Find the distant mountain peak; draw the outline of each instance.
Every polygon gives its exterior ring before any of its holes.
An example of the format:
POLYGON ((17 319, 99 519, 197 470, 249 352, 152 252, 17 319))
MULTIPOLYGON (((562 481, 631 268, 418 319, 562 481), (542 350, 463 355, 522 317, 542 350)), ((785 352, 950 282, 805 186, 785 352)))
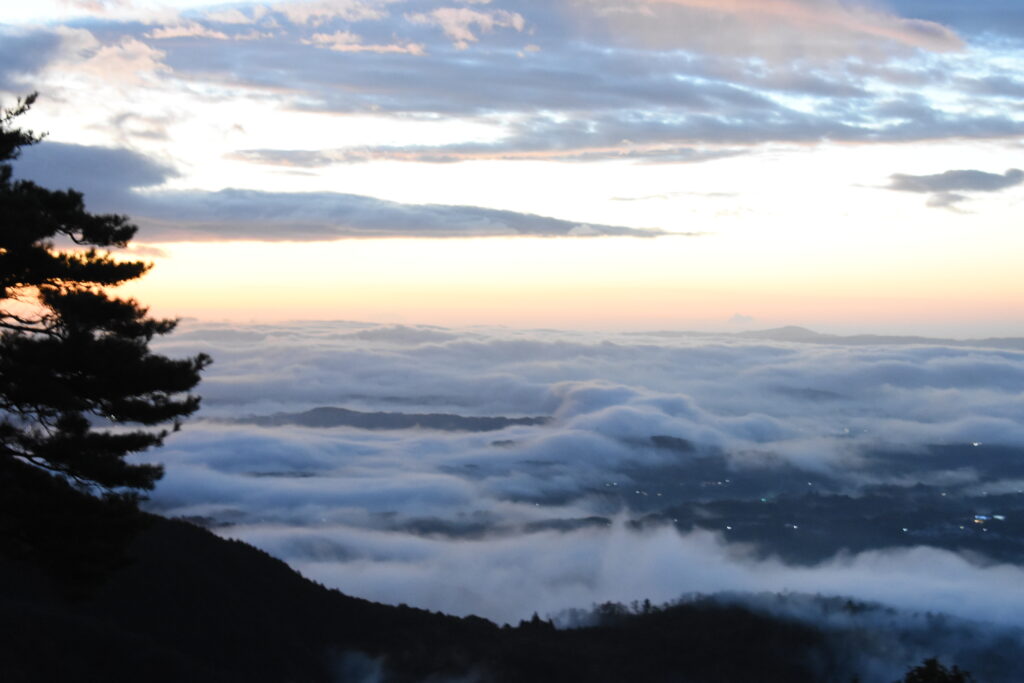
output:
POLYGON ((802 341, 802 340, 827 338, 834 336, 819 333, 804 327, 793 325, 789 325, 781 327, 762 330, 756 330, 737 333, 737 336, 752 338, 764 338, 768 339, 802 341))

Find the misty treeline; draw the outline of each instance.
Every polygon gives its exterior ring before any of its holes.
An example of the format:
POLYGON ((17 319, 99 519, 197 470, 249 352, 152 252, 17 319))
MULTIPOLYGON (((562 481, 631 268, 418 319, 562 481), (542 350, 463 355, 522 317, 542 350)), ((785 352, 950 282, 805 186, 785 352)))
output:
MULTIPOLYGON (((645 600, 627 603, 607 602, 585 609, 571 609, 560 614, 554 620, 562 629, 642 629, 654 623, 678 619, 681 614, 694 610, 710 614, 729 613, 741 625, 751 614, 772 619, 780 632, 798 625, 809 630, 812 647, 809 654, 796 643, 790 644, 793 657, 809 657, 817 680, 871 682, 905 681, 909 683, 967 683, 971 681, 1019 681, 1024 675, 1024 632, 1017 628, 1002 628, 936 613, 909 612, 853 599, 794 593, 721 593, 712 595, 692 594, 661 605, 645 600), (907 662, 922 662, 913 667, 907 662)), ((741 637, 744 630, 738 629, 735 637, 741 637)))
MULTIPOLYGON (((574 628, 537 616, 512 628, 475 617, 458 618, 401 605, 396 607, 353 598, 307 580, 280 561, 241 542, 224 540, 186 522, 156 518, 131 541, 127 562, 111 571, 107 580, 69 596, 67 582, 53 581, 28 567, 0 558, 0 612, 18 615, 18 627, 0 641, 0 665, 6 682, 18 683, 45 680, 244 682, 317 681, 384 681, 466 680, 480 683, 530 681, 653 681, 818 683, 822 681, 876 683, 940 681, 972 680, 931 676, 956 671, 943 663, 923 664, 919 677, 908 677, 912 663, 885 661, 882 668, 862 654, 895 635, 866 621, 857 629, 833 632, 808 618, 780 615, 758 605, 709 597, 695 597, 667 605, 606 603, 575 614, 581 623, 574 628)), ((828 609, 845 614, 869 614, 879 608, 845 601, 826 602, 828 609)), ((1018 680, 1010 675, 977 679, 989 683, 1018 680)), ((771 600, 802 601, 792 596, 771 596, 771 600)))

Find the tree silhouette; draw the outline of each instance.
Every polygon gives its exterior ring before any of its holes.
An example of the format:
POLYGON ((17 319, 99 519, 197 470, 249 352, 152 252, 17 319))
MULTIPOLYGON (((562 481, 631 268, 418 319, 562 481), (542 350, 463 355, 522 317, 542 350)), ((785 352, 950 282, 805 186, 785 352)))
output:
POLYGON ((13 180, 12 164, 23 147, 39 142, 42 136, 12 126, 14 119, 27 111, 37 96, 33 94, 0 111, 0 466, 7 470, 26 464, 46 470, 87 488, 130 498, 136 489, 150 489, 163 473, 160 465, 127 463, 124 457, 161 444, 169 431, 156 426, 169 423, 177 430, 181 419, 197 410, 200 398, 189 394, 211 359, 203 354, 184 359, 171 359, 151 352, 147 346, 154 336, 169 333, 178 321, 151 318, 137 300, 112 297, 104 290, 143 276, 152 264, 117 257, 109 249, 125 247, 138 228, 121 215, 94 215, 85 211, 82 194, 73 190, 52 191, 25 180, 13 180))
POLYGON ((960 669, 955 665, 950 669, 941 664, 936 658, 928 658, 920 665, 909 670, 904 679, 900 683, 972 683, 975 679, 967 672, 960 669))

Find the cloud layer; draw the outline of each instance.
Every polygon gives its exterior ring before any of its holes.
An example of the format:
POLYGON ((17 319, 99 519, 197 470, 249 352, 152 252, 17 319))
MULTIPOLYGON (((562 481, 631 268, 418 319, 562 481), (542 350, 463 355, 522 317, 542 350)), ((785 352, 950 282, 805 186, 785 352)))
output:
POLYGON ((720 457, 726 478, 808 480, 853 497, 878 484, 946 486, 948 491, 1017 490, 1021 483, 982 466, 953 468, 939 459, 929 467, 927 445, 980 443, 1024 449, 1024 356, 1018 351, 941 344, 859 345, 773 342, 736 336, 606 335, 501 330, 382 327, 357 323, 298 323, 288 326, 189 325, 160 346, 172 355, 204 350, 217 360, 202 388, 205 419, 189 425, 158 455, 168 468, 150 503, 157 511, 205 518, 225 535, 242 538, 284 558, 308 575, 356 595, 508 621, 603 600, 669 599, 690 591, 785 590, 851 595, 913 609, 936 609, 1005 624, 1019 624, 1022 604, 1012 598, 1024 570, 929 546, 926 536, 895 551, 879 548, 799 566, 757 552, 750 544, 731 542, 726 528, 681 532, 663 522, 633 524, 640 516, 682 500, 682 465, 696 457, 720 457), (487 432, 241 426, 216 421, 240 416, 299 411, 323 404, 359 410, 519 417, 550 414, 552 423, 487 432))
MULTIPOLYGON (((0 85, 53 82, 61 90, 60 73, 109 81, 116 76, 164 93, 179 87, 208 89, 213 101, 252 96, 254 107, 271 95, 298 111, 462 119, 495 127, 497 140, 485 144, 469 139, 442 145, 395 144, 355 147, 333 154, 335 163, 372 159, 447 161, 486 159, 563 159, 704 160, 767 143, 817 143, 834 140, 864 143, 1019 136, 1024 130, 1017 106, 1023 84, 1007 60, 986 59, 1000 34, 1015 36, 1021 22, 1005 21, 1007 8, 987 5, 969 15, 950 3, 897 2, 882 10, 876 3, 800 0, 712 2, 708 0, 565 0, 543 4, 514 0, 479 3, 389 1, 240 4, 232 9, 142 15, 108 12, 72 27, 7 30, 4 41, 11 58, 0 67, 0 85)), ((259 147, 260 157, 283 159, 294 150, 259 147)))

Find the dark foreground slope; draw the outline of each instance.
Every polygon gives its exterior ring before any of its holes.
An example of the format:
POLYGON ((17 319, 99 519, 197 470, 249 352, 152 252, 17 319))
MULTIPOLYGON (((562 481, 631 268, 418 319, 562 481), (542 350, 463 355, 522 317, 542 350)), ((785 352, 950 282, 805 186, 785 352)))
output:
POLYGON ((59 582, 38 577, 29 566, 4 563, 0 572, 0 607, 6 632, 0 644, 0 667, 5 681, 358 681, 379 669, 390 680, 422 680, 442 674, 500 681, 581 680, 818 681, 825 650, 818 635, 805 626, 775 621, 740 608, 686 606, 644 617, 630 617, 610 626, 557 632, 543 622, 503 630, 481 619, 459 619, 409 608, 385 606, 351 598, 302 579, 282 563, 244 544, 222 540, 205 531, 181 522, 157 520, 131 545, 131 562, 83 595, 68 595, 59 582))
POLYGON ((695 603, 639 615, 606 614, 600 627, 559 631, 539 620, 508 629, 477 618, 462 619, 405 607, 386 606, 350 597, 306 580, 283 563, 243 543, 225 540, 189 523, 145 515, 129 517, 124 509, 67 491, 42 498, 22 481, 0 473, 0 679, 7 683, 57 681, 395 681, 464 679, 487 681, 811 681, 836 680, 824 638, 810 627, 753 613, 745 608, 695 603))

